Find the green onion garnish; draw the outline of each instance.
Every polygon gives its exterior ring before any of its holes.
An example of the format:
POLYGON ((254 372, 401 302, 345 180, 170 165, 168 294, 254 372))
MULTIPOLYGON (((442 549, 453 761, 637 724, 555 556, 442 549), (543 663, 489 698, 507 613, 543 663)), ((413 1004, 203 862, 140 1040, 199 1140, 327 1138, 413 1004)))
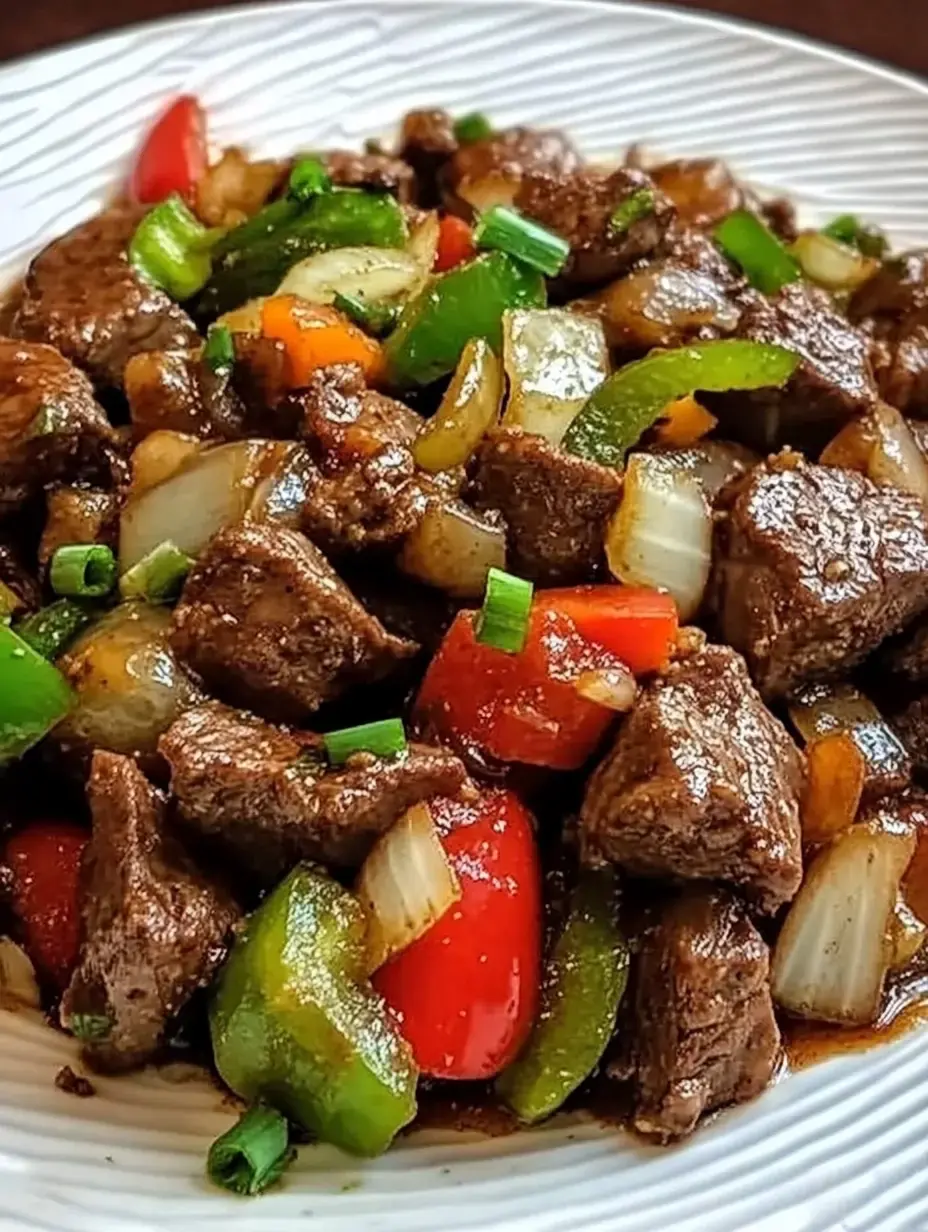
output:
POLYGON ((570 245, 566 240, 520 214, 514 209, 503 206, 494 206, 481 215, 474 230, 474 242, 478 248, 500 250, 551 277, 556 276, 562 269, 570 253, 570 245))
POLYGON ((207 1175, 216 1185, 242 1195, 257 1195, 277 1181, 297 1153, 289 1144, 289 1127, 286 1119, 274 1109, 258 1104, 248 1109, 234 1126, 217 1138, 210 1148, 207 1161, 207 1175))
POLYGON ((97 544, 73 544, 60 547, 55 551, 50 564, 49 578, 53 591, 60 596, 87 598, 99 598, 109 593, 115 584, 117 572, 114 554, 108 546, 97 544))
POLYGON ((493 127, 485 114, 480 112, 472 112, 461 117, 454 122, 453 128, 454 136, 460 144, 468 144, 487 139, 493 134, 493 127))
POLYGON ((129 244, 129 258, 136 271, 146 280, 160 287, 175 300, 185 300, 201 289, 209 278, 212 266, 211 251, 207 244, 208 230, 194 215, 176 192, 158 204, 142 218, 129 244))
POLYGON ((334 765, 342 765, 353 753, 368 752, 383 757, 393 757, 405 751, 407 744, 403 723, 400 718, 392 718, 326 733, 323 737, 324 744, 330 763, 334 765))
POLYGON ((855 248, 864 256, 880 259, 884 256, 888 247, 888 241, 881 231, 874 226, 862 224, 855 215, 845 214, 837 217, 822 229, 822 233, 839 242, 855 248))
POLYGON ((291 173, 288 185, 288 195, 294 200, 305 203, 314 197, 329 191, 332 186, 331 179, 322 163, 317 158, 310 157, 298 160, 291 173))
POLYGON ((334 307, 343 313, 362 328, 375 337, 381 337, 389 333, 396 323, 399 313, 398 307, 392 305, 367 301, 360 297, 336 292, 333 301, 334 307))
POLYGON ((654 212, 655 200, 654 190, 645 187, 635 191, 618 206, 611 216, 609 227, 611 233, 615 236, 623 234, 636 222, 654 212))
POLYGON ((112 1023, 110 1019, 103 1015, 77 1013, 70 1016, 67 1021, 67 1027, 75 1037, 85 1041, 101 1041, 108 1037, 112 1029, 112 1023))
POLYGON ((135 564, 120 578, 119 587, 123 599, 142 598, 153 604, 168 603, 177 598, 194 560, 175 545, 171 540, 161 543, 135 564))
POLYGON ((715 238, 725 255, 742 269, 752 286, 766 294, 774 294, 787 284, 797 281, 801 275, 801 268, 796 260, 763 222, 749 211, 739 210, 732 213, 715 228, 715 238))
POLYGON ((475 634, 478 642, 492 646, 508 653, 519 653, 524 648, 533 596, 533 583, 496 568, 490 568, 487 578, 484 602, 475 624, 475 634))
POLYGON ((30 439, 52 435, 60 431, 66 431, 72 414, 65 408, 57 404, 49 403, 42 403, 25 431, 25 438, 30 439))
POLYGON ((230 329, 223 325, 212 325, 209 330, 203 353, 203 358, 214 373, 219 374, 231 372, 235 361, 235 354, 233 338, 230 329))
POLYGON ((91 609, 71 599, 61 599, 52 603, 20 621, 16 627, 17 634, 37 653, 50 660, 55 660, 70 642, 94 617, 91 609))

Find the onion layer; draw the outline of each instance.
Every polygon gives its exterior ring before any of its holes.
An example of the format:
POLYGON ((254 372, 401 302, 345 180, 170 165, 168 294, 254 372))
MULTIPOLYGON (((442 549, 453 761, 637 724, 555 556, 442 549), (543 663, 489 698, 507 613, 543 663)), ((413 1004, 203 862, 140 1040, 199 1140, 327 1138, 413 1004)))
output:
POLYGON ((497 422, 502 395, 503 381, 501 364, 484 338, 474 338, 467 343, 437 412, 428 422, 414 443, 413 450, 416 463, 423 469, 435 473, 465 464, 485 434, 497 422))
POLYGON ((425 933, 461 896, 460 884, 442 846, 427 805, 417 804, 408 810, 376 844, 369 854, 358 876, 355 892, 369 915, 368 942, 369 968, 373 971, 425 933))
POLYGON ((912 493, 924 501, 928 501, 928 463, 918 446, 907 422, 899 410, 881 402, 873 411, 847 424, 822 452, 820 460, 823 464, 861 471, 879 486, 893 486, 912 493))
POLYGON ((845 245, 819 231, 807 231, 800 234, 792 246, 792 251, 808 279, 831 291, 852 291, 869 279, 879 266, 879 261, 863 255, 855 249, 845 245))
POLYGON ((370 247, 344 247, 318 253, 296 264, 289 270, 277 290, 277 295, 291 294, 315 304, 331 304, 336 293, 362 298, 369 302, 394 301, 408 295, 419 279, 419 265, 415 257, 405 250, 370 247))
POLYGON ((506 569, 506 540, 503 526, 486 515, 478 513, 457 500, 428 510, 416 529, 408 535, 398 559, 399 567, 407 574, 453 596, 466 599, 482 597, 489 568, 506 569))
POLYGON ((921 948, 928 934, 928 927, 912 909, 905 900, 904 894, 900 892, 890 924, 890 938, 892 950, 890 965, 893 969, 904 967, 912 960, 921 948))

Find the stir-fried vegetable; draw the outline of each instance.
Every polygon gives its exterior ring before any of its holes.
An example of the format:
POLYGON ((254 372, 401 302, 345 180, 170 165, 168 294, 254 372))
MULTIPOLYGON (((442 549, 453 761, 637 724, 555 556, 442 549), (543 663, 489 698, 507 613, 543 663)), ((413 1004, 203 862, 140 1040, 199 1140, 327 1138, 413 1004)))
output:
POLYGON ((484 140, 492 136, 494 130, 487 116, 481 112, 470 112, 454 121, 453 132, 455 137, 460 144, 467 144, 484 140))
POLYGON ((309 304, 295 295, 278 295, 265 301, 262 310, 262 333, 267 337, 280 339, 286 347, 289 369, 289 381, 295 388, 307 385, 313 372, 320 368, 341 363, 358 363, 369 380, 378 374, 382 366, 382 353, 379 345, 332 307, 309 304))
POLYGON ((426 512, 415 529, 406 536, 396 563, 404 573, 457 598, 468 599, 479 598, 483 593, 489 571, 505 569, 506 560, 506 543, 505 528, 499 519, 475 511, 459 500, 433 504, 426 512))
POLYGON ((139 561, 120 578, 119 588, 122 599, 142 598, 153 604, 172 602, 179 595, 183 582, 193 563, 192 558, 182 551, 171 541, 164 541, 139 561))
POLYGON ((456 369, 436 413, 416 439, 412 449, 417 465, 431 472, 447 470, 467 462, 482 438, 497 421, 503 388, 503 377, 501 364, 484 338, 473 338, 465 345, 456 369))
POLYGON ((559 445, 571 422, 590 396, 608 376, 610 369, 608 351, 601 323, 596 319, 560 309, 509 311, 503 317, 503 358, 510 389, 502 424, 543 436, 554 445, 559 445))
POLYGON ((537 1011, 541 930, 541 877, 531 818, 516 796, 507 790, 485 791, 475 803, 436 798, 430 807, 446 856, 460 888, 460 898, 425 932, 375 973, 372 982, 398 1017, 420 1069, 430 1076, 453 1079, 484 1079, 494 1076, 516 1056, 531 1028, 537 1011))
POLYGON ((484 338, 498 353, 502 340, 502 319, 505 311, 523 306, 543 306, 545 302, 545 284, 541 274, 520 264, 501 251, 481 256, 438 277, 404 308, 396 329, 385 345, 387 372, 392 383, 401 388, 428 384, 453 371, 467 343, 474 338, 484 338))
POLYGON ((890 815, 881 814, 849 828, 814 859, 784 922, 774 950, 771 976, 773 996, 782 1007, 799 1016, 841 1023, 867 1024, 876 1018, 886 972, 893 955, 889 931, 903 875, 916 847, 913 829, 890 815))
POLYGON ((503 252, 550 277, 554 277, 560 273, 570 254, 570 243, 512 208, 502 205, 495 205, 480 215, 473 233, 473 241, 477 248, 503 252))
POLYGON ((334 880, 306 865, 298 865, 251 916, 220 975, 209 1013, 215 1065, 226 1084, 246 1100, 264 1099, 321 1140, 361 1156, 377 1155, 415 1114, 416 1066, 391 1014, 367 982, 367 921, 359 901, 334 880))
POLYGON ((823 450, 820 460, 823 464, 861 471, 876 483, 901 488, 928 502, 928 465, 912 434, 910 427, 900 412, 886 403, 880 402, 872 412, 851 420, 823 450))
POLYGON ((845 245, 856 247, 865 257, 883 259, 889 246, 885 236, 878 228, 868 224, 864 224, 854 215, 846 214, 837 217, 822 229, 823 234, 845 245))
POLYGON ((288 1165, 295 1157, 295 1149, 289 1145, 289 1127, 285 1118, 274 1109, 258 1104, 246 1110, 234 1126, 217 1138, 210 1148, 207 1161, 207 1176, 217 1185, 233 1192, 250 1196, 262 1193, 279 1179, 288 1165))
POLYGON ((333 298, 333 307, 369 334, 378 338, 386 335, 394 328, 399 314, 398 306, 387 303, 369 302, 359 297, 336 292, 333 298))
POLYGON ((53 591, 59 596, 77 598, 100 598, 111 592, 116 580, 116 562, 112 551, 108 546, 97 544, 70 544, 59 547, 55 552, 50 563, 49 578, 53 591))
POLYGON ((32 649, 47 659, 55 659, 82 629, 92 621, 94 613, 91 606, 68 599, 60 599, 25 618, 16 625, 16 632, 32 649))
POLYGON ((40 740, 69 713, 74 703, 74 696, 65 678, 53 665, 7 625, 0 623, 0 764, 20 756, 40 740))
POLYGON ((389 757, 401 755, 407 747, 405 732, 402 720, 398 718, 391 718, 326 733, 323 738, 328 759, 332 765, 341 765, 355 753, 365 752, 381 757, 389 757))
POLYGON ((718 420, 690 394, 671 402, 664 408, 660 419, 655 426, 655 437, 662 446, 670 448, 685 448, 696 443, 715 428, 718 420))
POLYGON ((652 188, 641 188, 628 196, 613 213, 610 220, 610 231, 617 236, 625 233, 636 222, 654 212, 655 204, 655 196, 652 188))
POLYGON ((593 701, 618 713, 627 713, 633 706, 637 693, 637 686, 633 675, 626 667, 616 667, 594 669, 581 673, 576 680, 575 687, 579 695, 589 701, 593 701))
POLYGON ((610 571, 621 582, 666 590, 675 600, 681 621, 689 620, 700 606, 711 568, 712 527, 711 511, 697 479, 681 470, 670 470, 658 459, 644 452, 631 456, 626 470, 621 503, 610 522, 606 535, 606 556, 610 571))
POLYGON ((629 950, 618 926, 618 906, 614 871, 609 868, 582 871, 572 893, 567 920, 544 966, 541 989, 541 1005, 534 1029, 518 1058, 498 1077, 496 1090, 522 1121, 534 1122, 552 1114, 593 1070, 600 1060, 613 1031, 619 1004, 627 983, 629 950))
POLYGON ((627 451, 636 443, 644 431, 656 422, 669 402, 701 390, 722 391, 784 386, 799 364, 799 356, 777 345, 733 339, 700 344, 669 351, 652 353, 644 359, 628 365, 609 377, 587 402, 567 430, 563 443, 566 450, 606 465, 621 466, 627 451))
POLYGON ((357 880, 355 891, 369 917, 368 938, 369 970, 375 970, 430 929, 461 896, 460 883, 444 852, 427 805, 419 804, 409 809, 376 844, 367 857, 357 880))
POLYGON ((235 353, 232 333, 227 325, 217 324, 210 328, 203 354, 203 359, 212 371, 218 375, 231 373, 235 362, 235 353))
POLYGON ((741 268, 753 286, 766 294, 774 294, 787 284, 798 280, 801 275, 800 265, 796 259, 757 216, 746 210, 737 210, 724 219, 714 230, 715 239, 727 257, 741 268))
POLYGON ((516 655, 522 651, 526 640, 533 595, 532 583, 498 569, 492 569, 487 576, 485 598, 474 626, 477 642, 516 655))
POLYGON ((16 1011, 34 1011, 41 1014, 42 998, 36 975, 35 967, 26 952, 7 937, 1 937, 0 942, 0 1009, 16 1011))
POLYGON ((801 811, 802 835, 804 844, 812 845, 827 842, 851 826, 855 820, 866 781, 866 761, 852 734, 843 730, 835 730, 814 739, 807 747, 807 771, 801 811))
POLYGON ((310 303, 332 304, 337 294, 373 303, 399 300, 421 283, 421 271, 415 257, 407 250, 372 247, 347 247, 333 249, 310 256, 292 267, 277 288, 276 295, 294 295, 310 303))
POLYGON ((175 193, 189 200, 207 165, 206 118, 197 98, 191 95, 182 95, 176 99, 158 119, 149 132, 136 158, 130 181, 130 192, 133 198, 142 203, 157 203, 175 193))
POLYGON ((321 162, 316 157, 308 157, 298 160, 291 173, 288 186, 288 195, 299 202, 304 203, 332 189, 332 181, 321 162))
POLYGON ((434 272, 441 273, 472 259, 476 252, 472 228, 464 220, 454 215, 446 215, 441 218, 437 249, 434 260, 434 272))
POLYGON ((178 300, 187 300, 202 288, 210 276, 212 261, 210 246, 213 236, 196 218, 178 195, 174 194, 154 207, 140 222, 129 244, 129 257, 133 266, 143 279, 156 285, 178 300))
POLYGON ((805 231, 798 236, 791 249, 807 278, 832 292, 851 292, 870 278, 879 266, 878 261, 822 232, 814 231, 805 231))

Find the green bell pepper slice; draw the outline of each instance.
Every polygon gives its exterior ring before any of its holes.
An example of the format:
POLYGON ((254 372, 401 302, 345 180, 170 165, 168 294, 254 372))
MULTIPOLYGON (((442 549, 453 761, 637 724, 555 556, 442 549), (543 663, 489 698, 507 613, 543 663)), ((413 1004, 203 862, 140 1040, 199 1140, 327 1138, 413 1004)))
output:
POLYGON ((751 390, 786 385, 801 360, 797 354, 777 345, 743 340, 729 339, 652 353, 641 360, 628 364, 608 378, 590 397, 570 425, 562 441, 566 451, 607 466, 621 466, 628 450, 635 445, 645 430, 655 423, 668 403, 699 391, 751 390))
POLYGON ((229 1088, 250 1101, 264 1100, 317 1137, 360 1157, 378 1155, 415 1115, 417 1071, 409 1046, 402 1038, 382 999, 372 990, 366 976, 366 916, 356 897, 322 872, 306 864, 297 866, 249 919, 219 977, 209 1014, 215 1065, 229 1088))
POLYGON ((216 248, 223 254, 215 262, 212 276, 198 299, 197 312, 200 317, 215 317, 253 298, 273 293, 291 266, 315 252, 349 246, 404 248, 408 234, 403 210, 392 196, 352 189, 340 189, 312 197, 308 203, 295 203, 287 200, 268 206, 263 220, 261 214, 228 234, 216 248), (273 209, 273 217, 266 216, 273 209))
POLYGON ((746 210, 738 210, 729 215, 715 228, 714 237, 726 257, 741 268, 752 286, 766 294, 775 294, 785 285, 799 280, 802 274, 801 265, 766 225, 754 214, 746 210))
POLYGON ((0 623, 0 764, 19 757, 42 738, 67 714, 74 704, 74 694, 61 672, 7 625, 0 623))
POLYGON ((497 1079, 496 1091, 522 1121, 532 1123, 553 1114, 598 1065, 611 1036, 628 977, 629 949, 618 925, 618 897, 614 871, 608 868, 582 871, 572 893, 566 921, 546 963, 542 981, 541 1008, 531 1035, 517 1058, 497 1079))
POLYGON ((545 280, 542 274, 502 252, 490 252, 438 276, 404 308, 396 328, 383 347, 389 382, 399 389, 429 384, 454 370, 468 341, 482 336, 498 354, 502 345, 502 317, 507 310, 523 307, 544 307, 546 302, 545 280))

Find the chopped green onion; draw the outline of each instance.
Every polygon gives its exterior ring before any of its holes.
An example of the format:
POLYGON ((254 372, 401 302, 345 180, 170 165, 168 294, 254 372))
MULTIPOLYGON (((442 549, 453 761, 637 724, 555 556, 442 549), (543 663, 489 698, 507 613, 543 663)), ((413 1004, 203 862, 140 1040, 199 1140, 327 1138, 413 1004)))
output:
POLYGON ((726 256, 743 270, 752 286, 766 294, 774 294, 787 284, 797 281, 801 275, 801 269, 797 261, 764 223, 758 217, 746 210, 739 210, 732 213, 717 226, 714 233, 717 242, 726 256))
POLYGON ((73 600, 65 598, 52 603, 20 621, 16 627, 17 634, 37 653, 50 660, 55 660, 70 642, 93 618, 92 609, 73 600))
POLYGON ((494 567, 488 572, 484 602, 476 622, 475 631, 477 641, 509 653, 519 653, 523 649, 527 634, 534 589, 532 583, 494 567))
POLYGON ((323 165, 317 158, 309 157, 297 162, 290 175, 287 192, 290 198, 302 203, 309 202, 312 198, 329 191, 332 186, 331 180, 323 165))
POLYGON ((252 1196, 262 1192, 279 1179, 286 1167, 296 1157, 295 1149, 289 1145, 289 1128, 286 1118, 274 1109, 259 1104, 253 1106, 243 1113, 236 1125, 217 1138, 210 1148, 207 1163, 207 1174, 216 1185, 239 1194, 252 1196))
POLYGON ((158 204, 142 218, 129 244, 129 257, 132 265, 143 278, 161 288, 176 300, 185 300, 201 289, 209 279, 212 267, 212 254, 206 242, 208 232, 176 192, 158 204))
POLYGON ((494 130, 487 116, 480 112, 472 112, 461 117, 454 122, 453 128, 454 136, 460 144, 468 144, 487 139, 492 136, 494 130))
POLYGON ((503 206, 494 206, 480 216, 474 231, 474 242, 478 248, 500 250, 551 277, 556 276, 562 269, 570 253, 570 245, 566 240, 520 214, 514 209, 503 206))
POLYGON ((400 718, 392 718, 326 733, 323 738, 330 764, 341 765, 352 755, 359 752, 367 752, 383 757, 393 757, 405 751, 407 744, 403 723, 400 718))
POLYGON ((49 578, 53 591, 60 596, 88 598, 99 598, 109 593, 115 584, 117 571, 114 554, 108 546, 99 544, 73 544, 60 547, 55 551, 50 564, 49 578))
POLYGON ((110 1019, 103 1015, 77 1013, 69 1016, 66 1026, 76 1038, 86 1041, 101 1041, 108 1037, 112 1029, 112 1023, 110 1019))
POLYGON ((642 218, 654 212, 655 200, 654 190, 645 187, 635 191, 619 205, 611 216, 609 228, 614 237, 624 233, 636 222, 642 218))
POLYGON ((73 705, 74 696, 63 675, 7 625, 0 623, 0 762, 19 757, 42 738, 66 715, 73 705))
POLYGON ((381 337, 390 332, 398 320, 399 310, 395 305, 369 302, 358 296, 336 292, 333 301, 334 307, 375 337, 381 337))
POLYGON ((141 598, 155 604, 172 602, 179 594, 186 576, 194 562, 192 558, 185 553, 172 541, 166 539, 122 575, 119 585, 120 593, 124 599, 141 598))
POLYGON ((210 368, 216 374, 227 373, 232 370, 235 360, 235 351, 231 330, 225 325, 212 325, 209 330, 203 353, 203 357, 210 368))
POLYGON ((66 430, 72 413, 66 408, 57 404, 42 403, 28 426, 25 435, 26 439, 30 439, 52 435, 57 432, 66 430))
POLYGON ((845 214, 836 218, 822 229, 823 234, 839 242, 855 248, 863 255, 880 259, 885 255, 888 245, 885 235, 876 227, 863 224, 855 215, 845 214))

